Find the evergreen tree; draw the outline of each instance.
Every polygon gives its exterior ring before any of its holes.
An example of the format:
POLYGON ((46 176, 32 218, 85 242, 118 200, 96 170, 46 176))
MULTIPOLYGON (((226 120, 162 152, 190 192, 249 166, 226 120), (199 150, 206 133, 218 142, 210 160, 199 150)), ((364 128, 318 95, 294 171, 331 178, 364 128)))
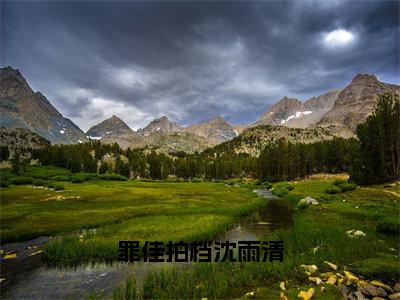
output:
POLYGON ((356 132, 358 138, 360 142, 360 149, 359 156, 354 159, 357 161, 352 171, 352 178, 361 184, 369 184, 385 182, 400 179, 400 102, 398 94, 384 94, 379 96, 379 100, 378 105, 374 113, 367 118, 366 121, 358 126, 356 132))

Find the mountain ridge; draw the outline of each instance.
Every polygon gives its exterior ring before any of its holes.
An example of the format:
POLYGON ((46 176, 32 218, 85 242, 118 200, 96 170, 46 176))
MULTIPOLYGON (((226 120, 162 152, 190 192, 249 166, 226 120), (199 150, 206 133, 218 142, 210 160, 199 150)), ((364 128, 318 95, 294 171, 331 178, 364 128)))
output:
POLYGON ((85 141, 86 137, 83 131, 69 119, 62 116, 62 115, 42 93, 33 91, 28 84, 18 69, 14 69, 11 67, 0 68, 0 126, 7 128, 24 128, 40 135, 53 143, 76 143, 85 141))
MULTIPOLYGON (((171 121, 165 116, 154 119, 145 126, 135 132, 121 119, 116 114, 93 126, 85 133, 70 120, 64 117, 40 91, 33 92, 29 85, 19 70, 9 67, 1 68, 0 77, 0 113, 1 119, 0 126, 8 128, 20 127, 36 133, 54 143, 79 143, 91 139, 97 139, 105 143, 117 143, 124 147, 150 147, 172 151, 188 151, 192 152, 203 150, 205 146, 211 146, 232 140, 242 134, 247 134, 250 129, 259 126, 267 126, 269 134, 276 135, 280 137, 285 134, 298 136, 299 141, 309 140, 310 132, 301 130, 305 137, 299 136, 296 131, 285 130, 279 127, 316 130, 320 138, 331 138, 331 135, 347 137, 353 136, 356 126, 366 118, 376 108, 378 95, 385 92, 400 93, 400 86, 379 81, 375 75, 367 74, 357 74, 348 85, 341 89, 332 90, 318 96, 312 97, 303 102, 294 98, 284 97, 267 109, 252 125, 232 125, 220 116, 185 127, 171 121), (277 127, 274 131, 269 126, 277 127)), ((273 136, 267 138, 261 131, 254 130, 269 140, 274 140, 273 136)), ((289 135, 288 139, 293 140, 289 135)))

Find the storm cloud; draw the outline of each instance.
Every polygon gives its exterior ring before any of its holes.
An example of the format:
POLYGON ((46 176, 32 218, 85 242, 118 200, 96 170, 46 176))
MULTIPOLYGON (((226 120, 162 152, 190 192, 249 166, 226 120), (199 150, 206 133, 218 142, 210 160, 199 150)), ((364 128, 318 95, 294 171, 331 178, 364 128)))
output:
POLYGON ((84 130, 116 113, 134 129, 142 127, 154 118, 164 115, 184 125, 206 120, 219 115, 236 124, 252 123, 269 106, 284 96, 296 97, 302 100, 346 85, 358 73, 375 73, 381 81, 399 83, 399 1, 348 1, 333 0, 327 1, 201 2, 136 2, 18 2, 1 1, 1 65, 19 69, 33 89, 41 91, 61 112, 84 130))

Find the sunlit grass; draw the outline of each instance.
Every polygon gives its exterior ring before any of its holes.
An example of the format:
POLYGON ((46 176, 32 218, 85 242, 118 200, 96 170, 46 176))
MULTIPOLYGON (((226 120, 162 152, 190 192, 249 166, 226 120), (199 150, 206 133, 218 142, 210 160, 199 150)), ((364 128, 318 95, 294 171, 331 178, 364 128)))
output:
MULTIPOLYGON (((171 270, 150 274, 146 279, 140 295, 145 298, 236 298, 253 291, 257 297, 271 299, 279 298, 279 283, 285 280, 288 297, 297 298, 298 288, 306 290, 309 283, 308 277, 301 268, 302 264, 316 264, 319 269, 318 274, 331 270, 322 262, 326 260, 337 264, 339 272, 348 269, 369 279, 378 279, 394 283, 398 277, 400 266, 396 250, 399 242, 397 236, 377 232, 376 226, 380 216, 394 217, 399 214, 399 209, 397 197, 384 192, 385 187, 376 185, 372 191, 364 188, 335 195, 326 194, 323 190, 332 185, 332 179, 326 180, 306 180, 293 183, 295 188, 287 197, 295 208, 299 200, 307 195, 319 200, 320 205, 302 209, 295 209, 293 228, 277 230, 265 239, 270 240, 283 240, 285 244, 284 263, 219 263, 197 264, 193 269, 171 270), (366 234, 366 238, 350 238, 345 232, 353 228, 361 230, 366 234)), ((336 288, 323 283, 326 290, 324 293, 317 289, 315 299, 343 299, 336 288)))

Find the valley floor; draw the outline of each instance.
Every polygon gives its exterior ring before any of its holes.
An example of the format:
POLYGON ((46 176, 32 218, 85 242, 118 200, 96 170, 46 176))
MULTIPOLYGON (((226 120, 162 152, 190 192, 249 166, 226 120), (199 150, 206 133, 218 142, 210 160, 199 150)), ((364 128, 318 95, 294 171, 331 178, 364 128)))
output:
MULTIPOLYGON (((285 244, 284 261, 271 263, 199 263, 188 269, 158 271, 148 275, 140 288, 134 287, 134 280, 128 280, 127 284, 116 288, 114 298, 121 299, 127 296, 150 298, 250 298, 279 299, 281 292, 290 299, 296 299, 300 290, 307 291, 311 286, 315 288, 313 299, 342 299, 336 286, 323 283, 317 286, 309 279, 301 265, 316 265, 319 271, 309 276, 320 277, 332 270, 323 262, 328 261, 337 265, 339 274, 347 270, 366 279, 378 279, 393 286, 399 280, 399 244, 398 227, 400 208, 400 183, 362 187, 352 191, 330 194, 326 192, 339 176, 320 176, 291 183, 294 189, 284 196, 293 208, 293 226, 288 229, 279 229, 268 236, 265 240, 283 240, 285 244), (299 200, 307 196, 316 199, 320 205, 298 206, 299 200), (345 233, 353 229, 361 230, 366 236, 350 237, 345 233), (280 285, 283 281, 286 290, 282 291, 280 285)), ((58 236, 43 247, 43 259, 54 265, 65 265, 114 259, 118 254, 118 240, 163 241, 181 241, 206 240, 227 229, 242 216, 265 204, 265 200, 250 191, 255 187, 250 183, 238 182, 239 187, 222 183, 198 182, 183 183, 91 180, 81 183, 72 183, 68 181, 55 181, 65 187, 62 191, 28 185, 11 186, 1 189, 1 244, 26 240, 41 236, 58 236)), ((91 293, 88 297, 101 298, 101 291, 91 293)), ((7 253, 1 253, 3 259, 7 253)))

